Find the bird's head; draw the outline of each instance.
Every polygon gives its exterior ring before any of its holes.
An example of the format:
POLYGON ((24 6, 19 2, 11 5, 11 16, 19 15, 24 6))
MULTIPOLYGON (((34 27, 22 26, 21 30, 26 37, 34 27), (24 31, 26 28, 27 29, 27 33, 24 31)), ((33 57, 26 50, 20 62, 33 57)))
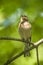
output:
POLYGON ((24 15, 21 15, 21 22, 23 22, 28 21, 28 17, 24 15))

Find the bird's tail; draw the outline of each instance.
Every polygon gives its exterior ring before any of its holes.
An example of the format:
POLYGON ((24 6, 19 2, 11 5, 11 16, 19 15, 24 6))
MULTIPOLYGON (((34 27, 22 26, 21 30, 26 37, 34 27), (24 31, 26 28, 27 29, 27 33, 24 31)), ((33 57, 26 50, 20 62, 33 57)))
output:
POLYGON ((24 57, 29 56, 30 56, 30 51, 25 51, 28 50, 30 48, 30 44, 29 43, 25 43, 24 53, 24 57))

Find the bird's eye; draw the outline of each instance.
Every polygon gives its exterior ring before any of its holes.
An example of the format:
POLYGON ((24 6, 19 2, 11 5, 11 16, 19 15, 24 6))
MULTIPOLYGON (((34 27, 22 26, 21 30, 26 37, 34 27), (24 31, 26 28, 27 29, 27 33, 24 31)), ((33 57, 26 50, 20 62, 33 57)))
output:
POLYGON ((24 22, 21 22, 22 25, 24 22))

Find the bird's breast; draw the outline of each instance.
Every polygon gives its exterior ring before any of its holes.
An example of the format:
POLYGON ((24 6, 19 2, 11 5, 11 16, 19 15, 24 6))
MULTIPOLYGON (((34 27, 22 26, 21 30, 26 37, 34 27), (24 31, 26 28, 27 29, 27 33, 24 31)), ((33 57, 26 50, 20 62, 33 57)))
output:
POLYGON ((21 24, 21 28, 26 29, 24 30, 31 29, 31 24, 27 22, 23 22, 25 23, 21 24))
POLYGON ((28 40, 30 36, 31 38, 31 25, 29 23, 25 22, 26 23, 21 24, 19 28, 19 30, 20 36, 26 40, 28 37, 28 40))

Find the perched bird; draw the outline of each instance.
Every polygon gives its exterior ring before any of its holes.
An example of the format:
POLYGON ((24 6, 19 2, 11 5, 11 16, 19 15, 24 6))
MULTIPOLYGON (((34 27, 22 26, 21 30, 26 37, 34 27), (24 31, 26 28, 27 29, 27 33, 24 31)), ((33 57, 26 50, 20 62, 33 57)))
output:
POLYGON ((30 43, 27 43, 31 41, 31 25, 28 20, 28 17, 24 15, 22 15, 20 19, 20 22, 18 27, 19 33, 22 39, 22 40, 29 41, 25 43, 24 53, 24 57, 29 56, 30 55, 30 51, 25 51, 28 50, 30 47, 30 43))

